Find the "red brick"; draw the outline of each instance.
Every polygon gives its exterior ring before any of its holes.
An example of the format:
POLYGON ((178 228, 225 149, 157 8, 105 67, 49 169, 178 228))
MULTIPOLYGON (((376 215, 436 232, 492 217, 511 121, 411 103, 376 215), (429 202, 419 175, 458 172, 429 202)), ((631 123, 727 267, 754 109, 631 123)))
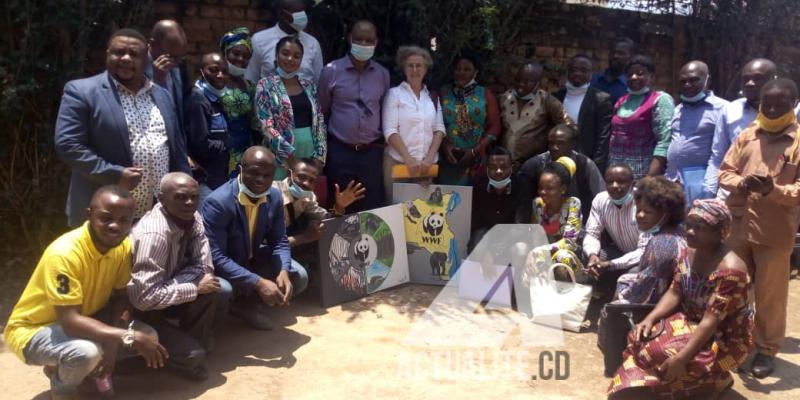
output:
POLYGON ((224 7, 208 5, 204 5, 200 10, 200 16, 210 18, 223 18, 225 14, 225 9, 224 7))

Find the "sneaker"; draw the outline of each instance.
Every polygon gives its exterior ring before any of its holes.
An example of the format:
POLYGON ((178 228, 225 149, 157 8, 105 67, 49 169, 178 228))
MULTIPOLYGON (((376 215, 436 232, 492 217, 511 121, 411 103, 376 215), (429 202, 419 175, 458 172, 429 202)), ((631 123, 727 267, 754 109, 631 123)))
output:
POLYGON ((274 325, 266 314, 267 314, 267 309, 263 304, 257 303, 251 303, 247 304, 239 303, 234 303, 230 309, 230 314, 243 320, 252 328, 258 330, 270 331, 274 329, 274 325))
POLYGON ((774 361, 774 357, 759 353, 755 357, 752 364, 751 371, 752 375, 757 379, 761 379, 765 378, 769 376, 773 373, 775 368, 774 361))

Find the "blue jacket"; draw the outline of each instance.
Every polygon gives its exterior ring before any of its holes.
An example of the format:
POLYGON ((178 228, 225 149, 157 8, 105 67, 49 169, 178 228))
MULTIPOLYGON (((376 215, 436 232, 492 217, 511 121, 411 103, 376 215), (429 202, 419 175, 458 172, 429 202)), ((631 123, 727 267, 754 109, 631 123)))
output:
MULTIPOLYGON (((70 81, 65 85, 55 128, 55 149, 60 158, 71 167, 72 171, 66 209, 69 225, 78 227, 86 218, 86 209, 95 190, 103 185, 117 183, 124 168, 132 166, 132 154, 129 133, 122 106, 115 86, 107 71, 92 77, 70 81)), ((151 95, 165 122, 170 155, 170 171, 180 171, 191 173, 187 160, 186 145, 169 94, 161 87, 154 85, 151 95)))
POLYGON ((254 289, 261 276, 251 269, 253 265, 248 262, 251 248, 256 266, 271 264, 271 267, 289 271, 291 264, 290 248, 286 234, 284 218, 283 201, 280 191, 274 187, 270 188, 267 201, 260 205, 252 243, 249 239, 248 221, 244 210, 238 199, 239 190, 237 178, 233 178, 213 191, 203 202, 200 211, 204 221, 205 231, 209 242, 216 275, 228 280, 238 289, 248 293, 254 289))

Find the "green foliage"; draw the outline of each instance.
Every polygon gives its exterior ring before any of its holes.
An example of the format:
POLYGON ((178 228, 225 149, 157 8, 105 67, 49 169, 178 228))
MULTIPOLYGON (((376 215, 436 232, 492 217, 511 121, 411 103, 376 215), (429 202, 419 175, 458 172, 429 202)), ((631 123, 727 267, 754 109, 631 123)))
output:
POLYGON ((0 118, 3 128, 0 139, 0 188, 2 199, 0 203, 0 254, 27 255, 37 254, 55 236, 65 230, 64 205, 69 172, 66 166, 57 159, 53 150, 53 133, 61 90, 67 80, 86 75, 88 71, 101 69, 105 42, 96 39, 108 37, 108 33, 121 26, 137 26, 149 17, 150 1, 107 0, 103 1, 73 0, 7 0, 2 9, 3 24, 0 30, 0 118))

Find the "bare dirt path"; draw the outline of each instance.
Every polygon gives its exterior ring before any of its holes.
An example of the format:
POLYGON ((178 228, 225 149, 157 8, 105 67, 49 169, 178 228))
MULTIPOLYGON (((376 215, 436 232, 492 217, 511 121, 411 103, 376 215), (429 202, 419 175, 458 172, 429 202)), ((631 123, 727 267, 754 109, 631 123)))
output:
MULTIPOLYGON (((247 329, 240 321, 232 318, 218 336, 217 349, 209 358, 210 379, 202 383, 187 382, 165 371, 135 370, 114 378, 120 399, 337 399, 602 399, 609 380, 602 376, 602 357, 596 346, 596 335, 565 333, 564 346, 557 348, 524 348, 513 340, 506 340, 500 349, 459 348, 445 352, 404 344, 405 337, 433 300, 440 288, 428 286, 406 285, 327 310, 318 307, 318 298, 310 293, 300 297, 290 309, 276 310, 274 320, 280 328, 272 332, 258 332, 247 329), (550 357, 558 350, 567 352, 570 358, 568 379, 555 380, 557 371, 550 357), (551 380, 546 379, 549 370, 554 370, 551 380)), ((800 304, 800 279, 791 283, 790 315, 788 337, 778 361, 778 371, 775 377, 759 381, 737 375, 734 391, 727 392, 723 399, 800 399, 800 316, 796 311, 800 304)), ((25 366, 3 347, 0 351, 0 399, 48 399, 47 384, 40 367, 25 366)), ((5 296, 1 317, 5 320, 10 306, 8 290, 5 296)), ((14 285, 12 290, 19 292, 20 285, 14 285)), ((430 335, 442 334, 432 329, 430 335)))

